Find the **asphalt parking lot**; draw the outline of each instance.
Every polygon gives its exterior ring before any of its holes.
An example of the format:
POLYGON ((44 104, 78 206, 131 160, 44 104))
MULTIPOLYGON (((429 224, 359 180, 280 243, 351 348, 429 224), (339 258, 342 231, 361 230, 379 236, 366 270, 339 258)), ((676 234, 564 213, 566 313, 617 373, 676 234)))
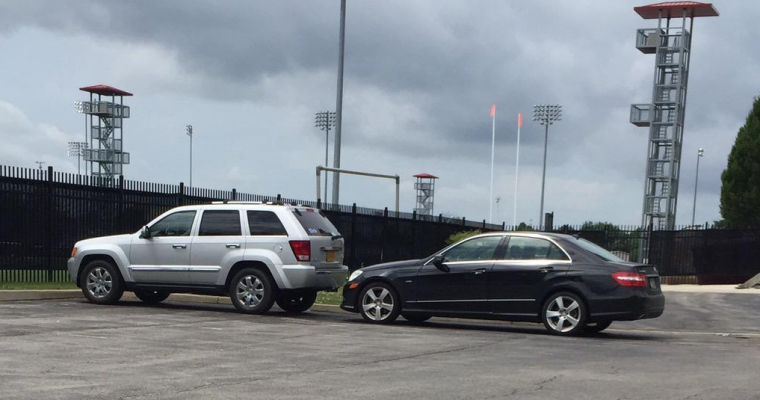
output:
POLYGON ((224 399, 238 397, 261 399, 363 398, 378 399, 549 399, 760 399, 760 295, 670 293, 666 312, 661 319, 615 324, 605 333, 590 337, 563 338, 546 335, 540 326, 439 319, 417 326, 404 323, 379 327, 364 324, 356 314, 313 311, 295 318, 275 311, 265 317, 236 314, 231 306, 171 303, 150 307, 137 302, 123 302, 117 306, 96 306, 81 300, 0 302, 0 398, 5 399, 224 399))

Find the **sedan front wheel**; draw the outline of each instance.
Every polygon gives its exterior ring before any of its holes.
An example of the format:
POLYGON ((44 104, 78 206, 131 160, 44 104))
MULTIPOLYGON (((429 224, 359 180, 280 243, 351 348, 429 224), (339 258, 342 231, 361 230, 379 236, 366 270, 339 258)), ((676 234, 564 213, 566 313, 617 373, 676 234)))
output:
POLYGON ((366 321, 374 323, 388 324, 396 320, 400 312, 400 301, 395 291, 387 284, 380 282, 374 282, 366 286, 361 293, 360 298, 361 299, 360 310, 361 314, 366 321))

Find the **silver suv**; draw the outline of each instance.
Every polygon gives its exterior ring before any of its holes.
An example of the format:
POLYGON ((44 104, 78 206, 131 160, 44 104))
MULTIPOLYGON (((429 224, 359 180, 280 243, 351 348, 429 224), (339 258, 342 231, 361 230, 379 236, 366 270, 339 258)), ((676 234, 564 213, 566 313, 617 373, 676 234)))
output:
POLYGON ((137 233, 96 238, 77 242, 68 261, 70 276, 90 301, 99 304, 112 304, 118 301, 125 290, 134 292, 137 297, 147 303, 159 303, 175 292, 219 295, 228 294, 236 308, 245 313, 259 314, 267 312, 275 302, 286 312, 303 312, 312 306, 319 290, 334 290, 344 283, 348 269, 343 263, 344 239, 320 210, 301 206, 236 202, 222 202, 208 205, 177 207, 161 215, 137 233))

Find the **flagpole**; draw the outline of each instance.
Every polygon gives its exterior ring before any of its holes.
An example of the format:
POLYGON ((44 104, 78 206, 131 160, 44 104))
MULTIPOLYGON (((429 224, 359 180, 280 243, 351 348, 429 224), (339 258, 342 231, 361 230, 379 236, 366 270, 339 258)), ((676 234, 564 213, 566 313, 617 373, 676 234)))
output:
POLYGON ((490 181, 489 206, 489 223, 493 223, 493 218, 492 214, 493 206, 493 191, 494 169, 495 143, 495 118, 496 106, 497 105, 493 104, 491 109, 492 125, 492 145, 491 158, 490 181))
POLYGON ((516 162, 514 182, 514 195, 513 218, 513 230, 516 229, 517 223, 517 209, 518 187, 519 167, 520 145, 520 134, 522 123, 522 115, 520 112, 518 115, 517 144, 516 157, 516 162))

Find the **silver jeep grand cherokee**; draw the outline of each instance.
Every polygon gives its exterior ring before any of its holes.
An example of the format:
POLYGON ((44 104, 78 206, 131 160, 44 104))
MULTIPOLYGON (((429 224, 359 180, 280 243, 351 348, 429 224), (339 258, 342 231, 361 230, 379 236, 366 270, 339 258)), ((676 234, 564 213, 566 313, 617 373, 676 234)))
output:
POLYGON ((348 269, 343 263, 344 239, 319 209, 299 206, 238 202, 222 202, 208 205, 178 207, 163 214, 136 233, 90 239, 77 242, 68 261, 70 276, 90 301, 99 304, 112 304, 118 301, 126 289, 146 303, 159 303, 175 292, 221 295, 228 294, 236 308, 245 313, 259 314, 267 312, 275 302, 286 312, 303 312, 313 305, 318 291, 336 289, 345 282, 348 269))

